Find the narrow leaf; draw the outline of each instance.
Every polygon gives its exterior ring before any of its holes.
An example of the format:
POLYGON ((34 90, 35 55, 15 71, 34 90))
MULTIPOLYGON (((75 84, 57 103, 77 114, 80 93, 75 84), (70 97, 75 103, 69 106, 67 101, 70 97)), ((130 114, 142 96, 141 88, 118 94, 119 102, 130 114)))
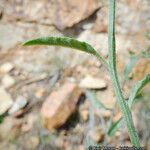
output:
POLYGON ((136 97, 142 89, 143 87, 147 85, 150 81, 150 74, 147 74, 144 78, 136 83, 132 89, 129 97, 128 104, 131 109, 132 104, 133 104, 136 97))
POLYGON ((107 134, 110 136, 113 136, 121 125, 123 121, 123 120, 122 116, 119 120, 113 123, 112 124, 109 129, 107 134))
MULTIPOLYGON (((141 90, 142 90, 143 87, 147 85, 150 81, 150 74, 149 74, 145 76, 143 80, 142 78, 142 80, 137 82, 133 88, 132 87, 131 93, 129 97, 128 104, 130 108, 132 107, 133 103, 140 101, 138 100, 140 99, 136 98, 141 90)), ((123 118, 120 118, 119 120, 114 123, 113 123, 108 132, 108 135, 111 136, 115 134, 115 133, 118 129, 122 123, 123 122, 123 118)))
POLYGON ((129 75, 131 72, 133 68, 137 61, 138 61, 139 57, 136 56, 132 56, 129 61, 125 68, 124 73, 126 79, 129 79, 129 75))
POLYGON ((28 41, 23 44, 24 46, 39 45, 44 45, 55 46, 59 46, 71 48, 79 50, 93 55, 97 57, 100 61, 106 65, 107 65, 106 61, 102 58, 96 50, 89 44, 85 42, 81 41, 79 41, 75 39, 68 37, 43 37, 41 38, 35 39, 28 41))

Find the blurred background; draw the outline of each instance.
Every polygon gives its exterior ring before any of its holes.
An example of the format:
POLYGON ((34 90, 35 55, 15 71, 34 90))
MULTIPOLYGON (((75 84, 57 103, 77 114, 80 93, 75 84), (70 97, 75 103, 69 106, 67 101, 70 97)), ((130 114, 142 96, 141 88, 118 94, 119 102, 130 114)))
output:
MULTIPOLYGON (((0 0, 0 150, 84 150, 90 145, 94 145, 98 144, 102 145, 121 146, 131 146, 130 140, 124 123, 117 130, 113 130, 112 126, 121 116, 120 110, 118 106, 113 92, 110 78, 107 71, 101 63, 91 56, 78 51, 73 51, 69 49, 58 47, 39 46, 25 47, 21 44, 27 40, 44 36, 67 36, 88 42, 107 59, 108 55, 107 33, 108 19, 108 1, 104 0, 22 0, 0 0)), ((120 80, 124 93, 124 97, 128 100, 130 89, 137 81, 142 79, 146 74, 150 72, 150 0, 117 0, 116 25, 117 63, 120 80)), ((142 145, 147 147, 150 150, 150 86, 146 86, 138 96, 132 111, 135 125, 141 140, 142 145)))

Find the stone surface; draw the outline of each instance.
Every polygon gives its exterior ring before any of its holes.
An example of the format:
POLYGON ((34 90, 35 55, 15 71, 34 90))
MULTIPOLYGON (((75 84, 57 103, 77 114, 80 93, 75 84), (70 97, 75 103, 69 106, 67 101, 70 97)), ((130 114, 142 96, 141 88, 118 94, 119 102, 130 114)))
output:
POLYGON ((108 24, 108 20, 105 18, 108 18, 108 11, 107 7, 102 7, 97 13, 97 18, 92 28, 93 31, 97 33, 102 32, 107 32, 108 24))
POLYGON ((12 140, 17 137, 17 136, 20 132, 20 128, 22 123, 22 120, 20 119, 18 119, 8 116, 6 117, 5 118, 2 124, 0 124, 0 137, 1 139, 5 139, 6 142, 8 140, 6 139, 12 140))
POLYGON ((0 115, 4 113, 12 106, 13 102, 9 93, 6 92, 4 88, 0 87, 0 115))
POLYGON ((85 0, 87 1, 81 0, 67 0, 69 1, 63 0, 55 0, 56 7, 55 10, 55 17, 53 19, 54 24, 60 29, 65 29, 67 27, 71 27, 75 24, 88 17, 94 13, 100 6, 98 0, 85 0))
POLYGON ((107 84, 105 80, 97 78, 91 76, 87 76, 81 80, 79 84, 79 85, 81 88, 92 89, 102 89, 107 87, 107 84))
POLYGON ((24 134, 25 133, 31 131, 32 131, 32 130, 34 127, 36 120, 37 122, 38 116, 40 114, 36 113, 32 113, 34 114, 29 114, 26 119, 26 123, 25 121, 23 125, 22 123, 21 130, 24 134))
POLYGON ((29 149, 37 149, 38 146, 40 142, 40 140, 38 136, 32 136, 28 139, 26 147, 29 149))
POLYGON ((108 43, 107 34, 103 33, 99 34, 96 34, 88 30, 86 30, 82 32, 78 37, 79 40, 87 42, 92 45, 95 49, 100 51, 102 55, 107 56, 108 54, 108 46, 107 48, 108 43))
POLYGON ((2 79, 2 85, 4 88, 8 88, 12 87, 15 83, 15 82, 14 78, 7 74, 8 75, 5 75, 2 79))
MULTIPOLYGON (((150 22, 148 21, 147 21, 150 16, 150 12, 149 5, 147 0, 144 1, 140 0, 135 0, 134 2, 129 0, 130 1, 118 1, 117 5, 116 18, 116 32, 123 34, 136 34, 142 31, 142 32, 148 29, 150 25, 150 22), (142 8, 139 9, 139 5, 140 7, 142 4, 142 8), (131 26, 131 24, 134 24, 134 26, 131 26), (144 26, 144 28, 140 28, 143 26, 144 26), (127 16, 129 17, 126 17, 127 16), (125 18, 127 19, 124 19, 125 18)), ((94 32, 105 32, 107 31, 108 21, 108 7, 106 7, 106 2, 101 9, 97 12, 97 15, 96 20, 92 29, 93 29, 94 32)))
POLYGON ((43 120, 44 126, 50 130, 50 131, 60 126, 65 123, 69 116, 75 111, 77 102, 78 102, 79 98, 81 94, 81 90, 74 84, 70 83, 66 83, 56 91, 53 91, 43 104, 42 106, 41 113, 43 120))
POLYGON ((102 142, 102 141, 104 138, 104 134, 101 128, 97 127, 96 127, 90 131, 90 136, 92 139, 93 140, 96 142, 102 142))
POLYGON ((132 73, 133 71, 133 79, 137 81, 142 79, 142 77, 143 79, 145 75, 149 73, 150 73, 150 60, 148 57, 147 59, 141 58, 143 59, 139 59, 139 60, 134 67, 132 73))
POLYGON ((10 24, 7 23, 7 25, 5 22, 1 22, 0 27, 0 46, 2 49, 3 50, 7 50, 13 47, 24 40, 23 37, 24 32, 23 28, 20 27, 16 25, 10 24))
POLYGON ((26 106, 27 102, 27 100, 22 96, 18 96, 16 100, 13 105, 8 112, 10 114, 12 114, 18 111, 26 106))
POLYGON ((9 20, 22 20, 30 22, 39 22, 45 24, 53 24, 58 28, 62 30, 68 27, 71 27, 76 24, 85 19, 91 15, 99 8, 100 8, 100 4, 98 0, 85 0, 87 1, 81 0, 52 0, 48 2, 46 1, 39 1, 41 0, 36 1, 32 1, 28 0, 25 2, 23 1, 21 2, 17 0, 9 0, 9 3, 6 3, 7 9, 5 10, 6 16, 9 20))
MULTIPOLYGON (((116 101, 116 99, 112 88, 110 87, 112 86, 108 86, 107 90, 99 91, 97 92, 96 97, 97 95, 97 100, 98 100, 107 108, 112 109, 113 108, 116 101)), ((107 113, 105 114, 110 114, 109 110, 108 112, 104 112, 104 114, 107 113)))
POLYGON ((3 64, 0 66, 0 73, 7 73, 11 71, 14 67, 12 63, 7 62, 3 64))
POLYGON ((86 122, 88 120, 89 116, 89 111, 87 110, 81 110, 80 113, 82 119, 84 119, 82 120, 86 122))

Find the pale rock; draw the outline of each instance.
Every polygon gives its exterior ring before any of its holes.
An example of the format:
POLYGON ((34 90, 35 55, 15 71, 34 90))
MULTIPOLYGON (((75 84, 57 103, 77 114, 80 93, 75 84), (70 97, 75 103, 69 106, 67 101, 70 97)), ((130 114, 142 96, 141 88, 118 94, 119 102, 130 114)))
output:
POLYGON ((67 0, 69 1, 63 0, 56 0, 58 1, 54 0, 54 5, 55 3, 53 14, 54 12, 52 19, 54 23, 57 27, 58 28, 62 30, 68 27, 72 27, 74 25, 87 18, 91 15, 98 9, 100 8, 100 4, 98 0, 85 0, 87 1, 81 0, 67 0), (58 4, 59 2, 59 6, 58 4))
POLYGON ((112 111, 110 110, 96 109, 95 108, 94 113, 95 115, 101 118, 101 117, 105 119, 109 119, 111 117, 112 111))
POLYGON ((3 73, 7 73, 11 71, 14 67, 12 63, 7 62, 7 63, 2 64, 0 67, 0 72, 3 73))
POLYGON ((81 91, 75 84, 71 83, 65 83, 64 85, 58 88, 58 90, 52 92, 50 95, 43 104, 42 106, 41 113, 43 120, 44 126, 50 130, 51 131, 56 128, 64 124, 71 114, 75 111, 76 107, 76 105, 82 92, 81 91))
POLYGON ((13 86, 15 83, 15 82, 14 78, 9 75, 5 75, 2 79, 2 85, 4 88, 8 88, 13 86))
POLYGON ((1 139, 9 139, 7 138, 12 139, 14 136, 15 138, 17 134, 17 130, 18 131, 21 129, 19 128, 22 123, 22 120, 20 119, 18 119, 8 116, 6 117, 4 118, 6 119, 4 119, 2 124, 0 124, 0 135, 1 139))
POLYGON ((27 140, 27 144, 26 145, 28 149, 37 149, 38 146, 40 142, 40 140, 38 136, 32 136, 27 140))
POLYGON ((10 114, 12 114, 18 111, 26 106, 27 102, 27 100, 22 96, 18 96, 16 100, 13 105, 8 112, 10 114))
POLYGON ((145 75, 146 76, 149 72, 150 74, 150 60, 148 57, 147 59, 143 58, 139 60, 134 67, 132 72, 133 76, 133 80, 137 81, 143 79, 145 75))
POLYGON ((5 15, 9 20, 16 20, 31 21, 37 22, 39 23, 52 25, 53 23, 58 29, 62 30, 66 28, 71 27, 76 24, 92 15, 95 11, 99 9, 101 5, 99 1, 100 0, 66 0, 56 0, 44 1, 38 0, 34 1, 28 0, 21 2, 17 0, 14 0, 10 3, 6 2, 6 6, 5 15))
MULTIPOLYGON (((106 33, 98 33, 96 34, 89 30, 86 30, 82 32, 78 37, 79 40, 84 41, 88 43, 94 47, 102 56, 107 57, 108 55, 108 34, 106 33)), ((116 50, 117 54, 119 53, 127 55, 128 54, 127 51, 129 49, 136 48, 133 46, 133 42, 130 41, 132 41, 128 36, 124 36, 122 35, 116 34, 116 50), (125 43, 127 44, 124 44, 125 43)))
POLYGON ((89 134, 92 139, 96 142, 102 142, 102 141, 104 138, 104 133, 101 128, 97 127, 96 127, 90 131, 90 134, 89 134))
POLYGON ((21 131, 25 133, 25 132, 29 132, 29 131, 33 130, 35 122, 36 122, 38 118, 38 114, 36 113, 37 114, 33 113, 35 114, 30 114, 28 115, 24 124, 22 124, 21 131))
POLYGON ((40 88, 38 89, 37 90, 35 94, 36 98, 40 99, 41 97, 42 99, 43 94, 44 96, 45 90, 44 88, 40 88))
POLYGON ((4 88, 0 87, 0 115, 4 113, 12 106, 13 102, 13 100, 11 98, 10 94, 6 92, 4 88))
POLYGON ((86 30, 82 32, 78 37, 79 40, 87 42, 95 48, 99 52, 104 56, 106 57, 108 54, 108 35, 105 33, 96 34, 88 30, 86 30))
POLYGON ((85 76, 87 77, 83 78, 79 84, 79 85, 81 88, 92 89, 102 89, 107 87, 107 82, 106 84, 105 80, 97 78, 95 78, 91 76, 85 76))
POLYGON ((88 23, 86 24, 85 24, 81 27, 85 30, 90 30, 92 28, 93 24, 94 23, 88 23))
POLYGON ((108 12, 107 7, 102 7, 97 13, 97 17, 95 22, 92 28, 93 31, 98 33, 99 32, 107 32, 108 24, 108 18, 107 20, 108 12))
MULTIPOLYGON (((105 107, 109 109, 113 109, 116 101, 116 99, 114 95, 114 94, 113 90, 111 86, 112 85, 108 86, 107 90, 100 91, 100 89, 96 94, 97 100, 99 100, 105 107)), ((109 114, 109 110, 108 112, 105 114, 109 114)))
POLYGON ((84 122, 85 121, 86 122, 88 120, 89 114, 88 110, 81 110, 80 114, 84 122))
MULTIPOLYGON (((23 36, 25 32, 23 29, 23 28, 20 27, 16 24, 15 26, 12 24, 4 22, 1 22, 0 25, 0 45, 2 49, 2 50, 6 51, 4 50, 10 50, 8 49, 14 48, 14 46, 18 45, 16 44, 23 42, 21 41, 25 41, 24 40, 23 36)), ((19 57, 16 59, 20 59, 19 57)))

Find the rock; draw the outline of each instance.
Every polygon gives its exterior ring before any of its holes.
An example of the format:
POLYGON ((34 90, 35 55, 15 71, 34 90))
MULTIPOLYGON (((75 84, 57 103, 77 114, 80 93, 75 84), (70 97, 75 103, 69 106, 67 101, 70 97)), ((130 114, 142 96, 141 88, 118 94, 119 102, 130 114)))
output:
POLYGON ((107 32, 108 21, 107 17, 108 19, 108 9, 105 7, 102 8, 98 11, 97 16, 95 23, 92 28, 92 32, 93 31, 97 33, 102 32, 107 32))
POLYGON ((43 120, 44 126, 50 130, 50 131, 64 124, 70 115, 75 111, 76 107, 76 105, 82 92, 81 91, 75 84, 71 83, 66 83, 57 90, 52 92, 50 95, 43 104, 42 106, 41 113, 43 120))
POLYGON ((40 142, 40 140, 38 136, 31 136, 27 141, 27 145, 26 145, 28 149, 34 149, 32 150, 37 149, 38 146, 40 142))
POLYGON ((14 123, 14 119, 10 117, 6 117, 4 120, 4 121, 0 126, 0 137, 3 138, 7 138, 7 137, 10 133, 13 127, 14 123))
POLYGON ((81 110, 80 114, 84 122, 86 122, 88 120, 89 114, 88 110, 81 110))
POLYGON ((85 30, 90 30, 92 28, 93 24, 94 23, 88 23, 86 24, 85 24, 81 27, 85 30))
POLYGON ((44 88, 38 88, 35 94, 35 97, 39 99, 42 98, 43 94, 44 96, 45 90, 44 88))
POLYGON ((113 113, 109 110, 103 110, 105 111, 100 111, 99 117, 100 116, 101 116, 105 118, 106 120, 106 118, 110 118, 111 117, 111 113, 113 113))
POLYGON ((2 64, 0 67, 0 72, 3 73, 7 73, 11 71, 14 67, 12 63, 7 62, 7 63, 2 64))
POLYGON ((12 140, 17 137, 20 133, 20 128, 22 124, 22 119, 18 119, 8 116, 6 117, 5 118, 3 122, 0 126, 0 138, 5 140, 7 139, 12 140))
POLYGON ((107 56, 108 54, 108 45, 107 47, 108 43, 108 37, 106 36, 109 36, 105 33, 96 34, 88 30, 83 31, 79 36, 78 39, 82 41, 88 42, 90 44, 97 50, 99 50, 102 55, 107 56))
POLYGON ((82 79, 79 85, 81 88, 92 89, 102 89, 107 87, 107 85, 105 81, 105 80, 97 78, 95 78, 91 76, 86 76, 86 77, 82 79))
POLYGON ((36 113, 37 114, 33 113, 35 114, 30 114, 28 115, 24 124, 22 124, 21 131, 25 133, 25 132, 29 132, 29 131, 33 130, 34 125, 38 118, 38 114, 36 113))
POLYGON ((150 138, 147 143, 147 150, 150 150, 150 138))
POLYGON ((4 88, 8 88, 12 87, 15 83, 14 77, 13 79, 10 75, 5 75, 2 79, 2 85, 4 88))
POLYGON ((87 18, 91 15, 98 9, 100 8, 100 4, 98 0, 85 0, 87 1, 81 0, 59 0, 43 1, 39 0, 35 1, 25 0, 27 1, 21 3, 17 0, 11 0, 10 2, 6 2, 6 6, 5 15, 9 20, 22 20, 30 22, 40 22, 46 24, 54 24, 57 28, 61 30, 74 25, 87 18))
POLYGON ((100 127, 96 127, 90 131, 90 136, 94 141, 98 143, 99 143, 100 141, 101 143, 104 138, 104 134, 102 130, 103 129, 98 128, 100 127))
MULTIPOLYGON (((111 85, 109 86, 108 86, 107 90, 100 91, 100 89, 96 94, 97 100, 99 100, 106 108, 113 109, 113 108, 115 104, 116 100, 113 89, 112 89, 111 85)), ((104 116, 107 115, 105 116, 109 116, 110 111, 109 113, 109 111, 107 112, 108 111, 104 112, 104 116)))
POLYGON ((148 58, 149 59, 141 58, 143 59, 139 59, 139 60, 134 67, 132 73, 133 71, 133 80, 137 81, 143 79, 141 78, 145 78, 143 77, 150 72, 150 59, 148 58))
MULTIPOLYGON (((17 44, 22 42, 23 40, 24 42, 24 37, 23 37, 25 34, 25 30, 24 32, 23 28, 19 27, 16 23, 16 25, 11 24, 1 21, 0 28, 0 34, 1 32, 0 39, 0 46, 2 49, 2 51, 9 50, 11 48, 15 48, 13 47, 17 45, 17 44)), ((20 59, 19 56, 18 59, 20 59)), ((16 48, 15 51, 17 50, 16 48)))
POLYGON ((98 0, 85 0, 87 1, 81 0, 67 0, 69 1, 63 0, 55 0, 55 14, 53 20, 54 24, 58 27, 57 28, 61 29, 61 30, 66 28, 67 27, 71 27, 76 24, 93 14, 100 6, 98 0))
POLYGON ((18 111, 23 108, 27 105, 27 100, 22 96, 18 96, 16 100, 13 105, 8 112, 10 115, 18 111))
MULTIPOLYGON (((82 32, 78 37, 79 40, 87 42, 95 48, 103 57, 107 57, 108 55, 108 37, 107 33, 98 33, 96 34, 91 31, 87 30, 86 30, 82 32)), ((119 51, 122 54, 128 54, 126 50, 135 49, 136 45, 134 46, 133 47, 133 42, 130 38, 129 36, 125 36, 118 34, 116 34, 116 49, 117 55, 119 51), (125 43, 127 44, 124 44, 125 43)))
POLYGON ((0 115, 2 115, 4 113, 12 106, 13 102, 11 98, 10 94, 7 93, 4 88, 0 87, 0 115))

